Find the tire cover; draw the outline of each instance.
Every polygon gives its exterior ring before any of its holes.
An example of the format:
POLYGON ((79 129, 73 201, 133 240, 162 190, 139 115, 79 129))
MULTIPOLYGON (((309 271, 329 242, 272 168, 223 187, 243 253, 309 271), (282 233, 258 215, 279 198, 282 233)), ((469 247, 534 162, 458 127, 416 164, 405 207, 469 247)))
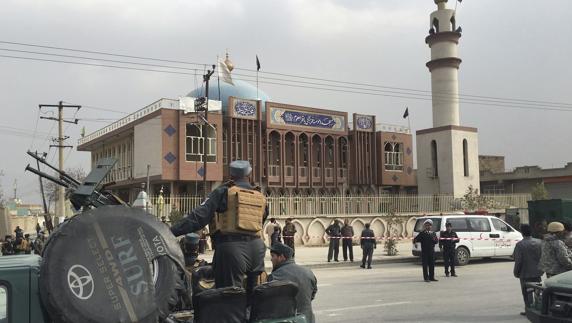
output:
POLYGON ((155 323, 168 314, 169 306, 176 302, 177 289, 182 288, 179 268, 183 268, 183 256, 176 239, 171 233, 168 226, 160 222, 156 218, 142 210, 123 206, 105 206, 82 213, 72 218, 57 229, 50 237, 46 245, 40 271, 40 291, 43 303, 46 307, 51 318, 57 322, 151 322, 155 323))

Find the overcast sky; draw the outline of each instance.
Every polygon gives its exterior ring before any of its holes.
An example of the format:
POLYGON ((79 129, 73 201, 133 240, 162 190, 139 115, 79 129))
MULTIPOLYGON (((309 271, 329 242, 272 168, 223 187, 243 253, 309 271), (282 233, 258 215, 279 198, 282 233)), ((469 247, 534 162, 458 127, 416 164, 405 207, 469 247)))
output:
MULTIPOLYGON (((430 74, 425 66, 431 53, 424 41, 429 29, 429 14, 437 8, 432 0, 391 0, 375 1, 341 0, 240 1, 224 0, 3 0, 0 12, 0 41, 6 41, 211 64, 228 49, 236 67, 254 69, 257 53, 264 71, 420 90, 430 90, 430 74)), ((457 23, 463 30, 459 51, 463 61, 460 71, 460 93, 470 95, 565 103, 557 106, 567 111, 546 110, 547 104, 538 103, 526 105, 535 109, 508 108, 494 103, 461 104, 461 124, 479 129, 479 154, 506 156, 506 168, 527 165, 539 165, 545 168, 562 167, 572 159, 572 63, 572 0, 556 0, 542 2, 527 0, 467 0, 458 6, 457 23)), ((56 134, 53 121, 38 120, 38 104, 55 104, 61 100, 72 103, 130 113, 162 97, 177 98, 199 85, 194 75, 180 75, 34 61, 0 57, 0 92, 2 96, 0 135, 2 182, 5 194, 11 197, 14 179, 18 179, 18 195, 28 201, 39 202, 36 176, 24 172, 25 164, 32 162, 25 153, 27 149, 48 151, 50 142, 45 139, 48 133, 56 134)), ((401 116, 408 105, 413 131, 431 127, 431 102, 427 100, 370 95, 260 84, 274 101, 315 107, 377 115, 378 122, 407 125, 401 116)), ((72 139, 67 143, 76 145, 83 125, 89 134, 106 124, 87 120, 68 127, 66 133, 72 139)), ((66 152, 66 167, 82 167, 89 170, 89 152, 66 152)), ((85 108, 76 117, 87 119, 119 119, 122 114, 85 108)), ((0 55, 21 56, 54 59, 58 58, 0 50, 0 55)), ((0 48, 33 51, 48 50, 0 43, 0 48)), ((89 56, 81 53, 50 51, 59 54, 89 56)), ((51 149, 48 159, 57 162, 55 150, 51 149)), ((75 114, 70 109, 65 115, 71 117, 75 114)))

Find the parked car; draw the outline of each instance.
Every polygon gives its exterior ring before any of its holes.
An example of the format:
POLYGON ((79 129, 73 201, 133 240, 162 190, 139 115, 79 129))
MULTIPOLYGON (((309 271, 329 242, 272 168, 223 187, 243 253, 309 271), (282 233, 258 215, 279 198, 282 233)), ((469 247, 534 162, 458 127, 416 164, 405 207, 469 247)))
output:
MULTIPOLYGON (((417 218, 414 228, 413 237, 416 237, 419 232, 423 230, 423 223, 428 219, 433 220, 433 229, 439 237, 440 231, 445 231, 445 224, 449 222, 457 233, 460 239, 456 246, 456 264, 462 266, 468 264, 470 258, 489 257, 507 257, 512 256, 516 243, 523 238, 521 233, 516 230, 504 221, 493 216, 479 215, 444 215, 440 216, 429 216, 417 218)), ((414 244, 412 250, 413 256, 421 256, 420 244, 414 244)), ((438 257, 442 255, 437 243, 435 250, 438 257)))

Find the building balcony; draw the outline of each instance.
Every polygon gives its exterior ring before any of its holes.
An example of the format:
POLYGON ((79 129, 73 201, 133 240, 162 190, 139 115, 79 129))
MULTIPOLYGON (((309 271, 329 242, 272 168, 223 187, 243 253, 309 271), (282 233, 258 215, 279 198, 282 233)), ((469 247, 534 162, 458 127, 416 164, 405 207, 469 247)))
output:
POLYGON ((309 184, 308 167, 304 167, 304 166, 302 167, 298 167, 298 177, 299 185, 302 186, 308 186, 309 184))
POLYGON ((284 176, 285 184, 288 185, 294 185, 295 183, 295 179, 294 175, 295 171, 295 167, 290 165, 286 165, 285 167, 284 165, 284 176))
POLYGON ((321 167, 312 167, 312 184, 315 185, 321 185, 322 177, 322 171, 321 167))
POLYGON ((281 170, 281 166, 279 165, 269 165, 268 168, 269 171, 268 176, 268 182, 271 183, 278 183, 280 182, 281 170))

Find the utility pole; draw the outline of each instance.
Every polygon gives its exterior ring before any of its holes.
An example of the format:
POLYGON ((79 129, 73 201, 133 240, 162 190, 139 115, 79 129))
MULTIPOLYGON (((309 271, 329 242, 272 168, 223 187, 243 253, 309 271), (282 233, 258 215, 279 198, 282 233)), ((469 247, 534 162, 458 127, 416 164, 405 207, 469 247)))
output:
POLYGON ((207 182, 207 151, 208 145, 207 136, 208 116, 208 111, 209 89, 209 84, 210 78, 213 74, 215 70, 215 65, 212 65, 212 70, 207 70, 207 74, 203 75, 203 80, 206 84, 205 98, 204 115, 204 123, 206 123, 202 126, 203 134, 203 186, 204 198, 206 199, 208 195, 207 182))
MULTIPOLYGON (((70 137, 64 135, 63 123, 70 123, 77 124, 79 119, 69 120, 64 120, 64 108, 74 108, 78 110, 82 107, 79 105, 67 105, 63 104, 63 101, 59 101, 59 104, 55 105, 48 105, 44 104, 39 105, 39 109, 46 108, 58 108, 58 118, 50 117, 39 117, 42 119, 46 119, 56 121, 58 121, 59 130, 58 132, 57 145, 50 145, 50 147, 57 147, 59 155, 59 170, 64 172, 64 148, 73 148, 73 146, 65 145, 64 146, 65 140, 70 137)), ((60 211, 60 216, 64 215, 65 205, 65 192, 64 187, 58 185, 58 202, 55 209, 60 211)), ((58 216, 58 212, 56 212, 56 216, 58 216)))

